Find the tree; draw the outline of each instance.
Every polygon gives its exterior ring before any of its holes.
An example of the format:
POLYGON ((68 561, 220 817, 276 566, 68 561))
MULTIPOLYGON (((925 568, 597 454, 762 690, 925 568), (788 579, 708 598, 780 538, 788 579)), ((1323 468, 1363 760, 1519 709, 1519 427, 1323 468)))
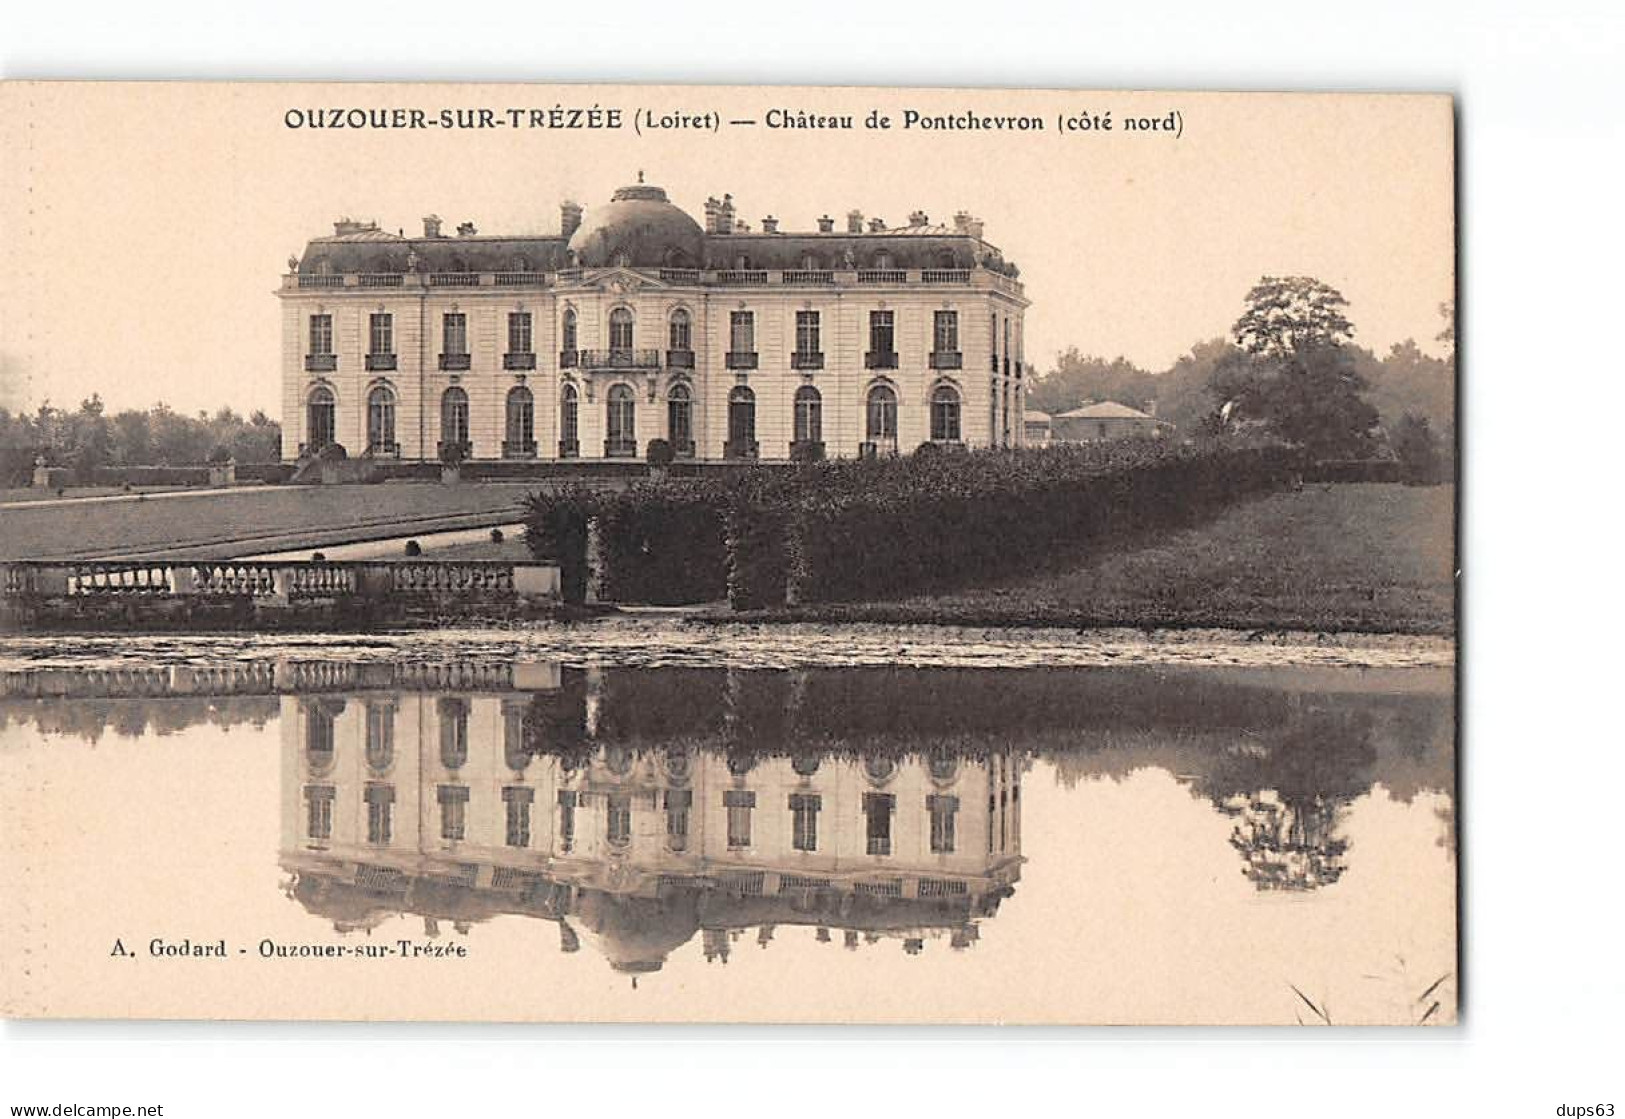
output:
POLYGON ((1394 427, 1390 435, 1391 446, 1404 468, 1405 480, 1412 484, 1430 484, 1438 480, 1440 463, 1437 440, 1427 418, 1407 412, 1394 427))
POLYGON ((1231 332, 1239 351, 1216 364, 1210 383, 1224 428, 1234 430, 1242 420, 1260 422, 1276 437, 1299 446, 1319 458, 1353 458, 1368 454, 1379 413, 1362 395, 1366 385, 1351 344, 1354 328, 1343 312, 1347 302, 1337 290, 1311 277, 1263 277, 1247 295, 1247 306, 1231 332))

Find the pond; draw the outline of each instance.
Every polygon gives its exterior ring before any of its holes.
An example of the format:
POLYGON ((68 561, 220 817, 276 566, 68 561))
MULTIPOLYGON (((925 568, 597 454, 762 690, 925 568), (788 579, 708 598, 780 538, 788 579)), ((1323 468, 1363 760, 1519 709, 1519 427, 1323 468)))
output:
POLYGON ((300 639, 81 637, 0 641, 0 755, 10 883, 8 1010, 27 1016, 1330 1024, 1448 1022, 1455 1020, 1456 903, 1453 669, 1439 649, 1380 642, 1334 648, 1187 637, 1158 642, 1098 636, 912 631, 721 631, 654 620, 533 632, 300 639))

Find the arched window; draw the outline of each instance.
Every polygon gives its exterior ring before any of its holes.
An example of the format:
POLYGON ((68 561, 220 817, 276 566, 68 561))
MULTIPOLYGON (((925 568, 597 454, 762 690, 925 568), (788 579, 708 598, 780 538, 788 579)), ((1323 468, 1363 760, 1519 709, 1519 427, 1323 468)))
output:
POLYGON ((671 387, 668 394, 668 439, 675 453, 692 455, 694 450, 692 419, 692 397, 688 386, 679 383, 671 387))
POLYGON ((469 401, 466 391, 454 385, 445 391, 442 398, 441 415, 441 436, 442 448, 458 444, 467 455, 469 439, 469 401))
POLYGON ((313 453, 335 442, 336 420, 336 403, 332 391, 324 386, 317 386, 307 397, 307 447, 313 453))
POLYGON ((534 400, 532 392, 524 385, 511 388, 506 399, 505 440, 503 450, 503 457, 533 457, 536 452, 534 437, 534 400))
POLYGON ((673 312, 669 321, 669 350, 679 352, 692 352, 692 318, 686 310, 679 308, 673 312))
POLYGON ((468 757, 470 704, 468 700, 461 697, 442 697, 437 702, 440 730, 440 760, 445 769, 454 771, 460 769, 466 762, 468 757))
POLYGON ((635 392, 629 385, 617 384, 610 389, 607 398, 607 419, 605 453, 606 457, 635 457, 637 453, 635 426, 635 392))
POLYGON ((960 407, 960 395, 953 386, 945 384, 934 389, 931 401, 931 437, 932 441, 957 442, 961 439, 960 407))
POLYGON ((387 773, 394 760, 394 737, 395 709, 390 703, 368 703, 366 707, 366 731, 365 760, 369 769, 374 775, 381 776, 387 773))
POLYGON ((367 430, 367 449, 370 454, 379 455, 393 454, 398 452, 395 435, 396 399, 393 390, 385 385, 377 385, 368 393, 367 430))
POLYGON ((611 312, 609 319, 609 344, 612 351, 630 351, 633 347, 633 316, 627 308, 617 308, 611 312))
POLYGON ((809 777, 816 773, 820 766, 821 756, 816 753, 798 753, 792 756, 792 769, 798 776, 809 777))
POLYGON ((579 434, 578 430, 579 408, 579 399, 575 385, 568 384, 563 387, 560 405, 560 429, 559 456, 565 458, 575 457, 579 455, 579 434))
POLYGON ((577 365, 578 343, 577 314, 573 308, 568 308, 564 311, 561 323, 561 365, 565 367, 573 367, 577 365))
POLYGON ((886 384, 876 384, 868 392, 866 412, 866 435, 869 442, 876 444, 878 450, 896 451, 897 431, 897 398, 894 390, 886 384))
POLYGON ((793 439, 799 443, 822 443, 821 420, 821 395, 816 387, 804 385, 796 390, 793 403, 794 413, 793 439))
POLYGON ((728 457, 754 457, 756 452, 755 431, 755 400, 753 391, 745 386, 737 386, 730 392, 728 400, 728 444, 725 452, 728 457))

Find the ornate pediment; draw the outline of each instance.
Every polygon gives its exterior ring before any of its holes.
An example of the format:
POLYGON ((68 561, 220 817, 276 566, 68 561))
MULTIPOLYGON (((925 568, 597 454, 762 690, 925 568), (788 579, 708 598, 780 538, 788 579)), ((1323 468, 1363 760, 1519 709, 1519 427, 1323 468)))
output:
POLYGON ((614 266, 600 269, 584 270, 573 287, 592 289, 612 295, 628 295, 646 288, 666 289, 670 286, 654 275, 627 267, 614 266))

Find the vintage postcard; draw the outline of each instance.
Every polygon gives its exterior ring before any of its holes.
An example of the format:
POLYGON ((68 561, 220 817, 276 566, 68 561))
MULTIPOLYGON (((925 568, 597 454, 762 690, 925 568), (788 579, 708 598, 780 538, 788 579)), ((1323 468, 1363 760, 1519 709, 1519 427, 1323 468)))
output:
POLYGON ((1457 1021, 1455 111, 1450 97, 860 88, 43 82, 0 84, 0 1012, 14 1018, 717 1022, 1441 1025, 1457 1021))

